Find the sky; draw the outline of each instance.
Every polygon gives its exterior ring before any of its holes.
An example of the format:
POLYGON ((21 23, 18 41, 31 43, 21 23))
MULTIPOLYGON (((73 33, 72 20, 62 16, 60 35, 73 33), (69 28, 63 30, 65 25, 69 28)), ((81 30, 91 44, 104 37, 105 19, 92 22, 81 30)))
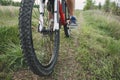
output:
MULTIPOLYGON (((85 4, 86 0, 75 0, 75 6, 76 4, 75 8, 78 9, 83 9, 85 4)), ((106 0, 95 0, 95 4, 98 5, 100 3, 103 5, 105 1, 106 0)))
MULTIPOLYGON (((75 0, 75 9, 83 9, 85 4, 86 0, 75 0)), ((105 0, 95 0, 95 4, 98 5, 100 1, 101 4, 104 4, 105 0)), ((12 0, 15 1, 22 1, 20 0, 12 0)), ((115 0, 111 0, 113 1, 115 0)))

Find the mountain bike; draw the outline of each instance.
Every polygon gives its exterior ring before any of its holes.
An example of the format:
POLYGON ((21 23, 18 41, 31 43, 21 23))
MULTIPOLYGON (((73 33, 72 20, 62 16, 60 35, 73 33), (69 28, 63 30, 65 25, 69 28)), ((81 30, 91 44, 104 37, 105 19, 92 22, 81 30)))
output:
POLYGON ((56 63, 59 51, 60 37, 60 30, 62 27, 60 26, 64 26, 63 27, 65 34, 65 36, 68 37, 70 36, 70 30, 68 25, 69 21, 69 16, 66 1, 64 0, 58 1, 60 0, 22 0, 19 14, 19 26, 20 38, 21 46, 24 56, 25 60, 32 71, 36 74, 41 76, 46 75, 50 75, 52 72, 54 68, 55 64, 56 63), (49 14, 52 14, 53 16, 53 21, 50 21, 49 14))

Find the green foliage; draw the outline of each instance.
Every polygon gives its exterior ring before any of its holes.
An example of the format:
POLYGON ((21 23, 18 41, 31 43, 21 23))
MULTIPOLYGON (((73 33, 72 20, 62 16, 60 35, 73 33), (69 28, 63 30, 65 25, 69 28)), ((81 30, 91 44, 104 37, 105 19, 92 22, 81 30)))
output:
POLYGON ((3 70, 7 68, 7 70, 16 70, 16 69, 21 67, 22 65, 23 67, 23 61, 21 49, 19 43, 20 45, 18 36, 18 32, 17 28, 13 27, 0 27, 0 37, 1 35, 0 42, 1 42, 0 45, 0 56, 1 54, 0 58, 0 62, 5 64, 4 69, 3 70))
MULTIPOLYGON (((66 77, 63 79, 67 79, 69 77, 71 78, 72 73, 68 73, 74 68, 75 69, 73 70, 78 72, 73 75, 77 75, 76 80, 119 80, 120 78, 120 52, 120 28, 120 24, 118 20, 116 20, 114 16, 108 15, 105 14, 99 11, 95 11, 91 10, 93 11, 87 11, 83 12, 85 22, 82 23, 80 29, 81 31, 78 30, 73 33, 71 31, 72 35, 72 38, 64 38, 64 33, 62 29, 61 32, 62 32, 61 39, 61 44, 59 62, 52 76, 52 79, 58 79, 58 76, 66 77), (66 75, 59 75, 60 71, 66 75), (75 61, 74 62, 74 57, 76 57, 75 61), (76 66, 80 66, 78 67, 76 69, 76 66), (64 64, 65 70, 63 67, 64 64), (71 63, 71 59, 73 60, 71 63)), ((12 74, 8 73, 14 71, 15 71, 25 66, 23 57, 19 43, 20 44, 18 36, 17 21, 16 23, 17 19, 13 17, 17 17, 17 11, 13 12, 10 12, 4 8, 4 11, 0 10, 0 15, 1 19, 0 20, 0 79, 3 80, 12 80, 11 77, 12 74), (13 19, 13 22, 9 22, 12 21, 13 19)), ((81 14, 77 11, 77 15, 81 14)))
POLYGON ((11 5, 12 4, 12 0, 0 0, 0 4, 3 5, 8 6, 6 5, 11 5))
POLYGON ((117 10, 116 14, 120 16, 120 6, 119 8, 117 4, 117 10))
POLYGON ((12 5, 15 6, 20 6, 20 2, 12 2, 12 5))
MULTIPOLYGON (((10 71, 14 71, 24 67, 25 66, 23 57, 20 46, 18 35, 18 31, 16 27, 0 27, 0 37, 1 35, 0 42, 1 42, 0 45, 0 72, 4 73, 5 74, 6 74, 7 71, 7 74, 9 74, 10 71)), ((3 75, 6 77, 3 78, 7 78, 6 76, 7 76, 9 75, 3 75)), ((2 76, 0 75, 0 77, 4 77, 2 76)))
POLYGON ((85 6, 84 9, 85 10, 93 9, 94 8, 94 4, 92 0, 85 0, 87 1, 85 6))
POLYGON ((94 5, 94 3, 96 3, 91 0, 87 0, 86 4, 84 8, 84 10, 97 9, 101 10, 102 9, 106 12, 112 13, 116 15, 120 15, 120 7, 114 2, 110 2, 110 0, 105 0, 105 4, 102 6, 100 2, 99 5, 94 5))
POLYGON ((106 0, 104 6, 104 11, 107 12, 111 12, 116 15, 120 15, 120 7, 114 2, 110 2, 110 0, 106 0))
POLYGON ((104 6, 104 10, 107 12, 111 11, 110 10, 110 0, 106 0, 104 6))
POLYGON ((111 2, 111 5, 110 5, 112 13, 116 14, 117 10, 117 6, 115 2, 111 2))
POLYGON ((107 16, 101 12, 99 11, 85 11, 87 12, 83 12, 85 21, 86 22, 84 26, 82 26, 82 29, 80 34, 79 42, 78 44, 80 45, 77 49, 77 54, 76 59, 79 63, 82 68, 81 70, 80 68, 78 75, 83 75, 80 78, 80 80, 119 80, 120 78, 120 59, 119 61, 120 57, 120 37, 117 35, 120 35, 120 26, 119 21, 114 20, 112 16, 107 16))
POLYGON ((7 5, 19 6, 20 6, 20 2, 14 2, 11 0, 0 0, 0 5, 9 6, 7 5))
POLYGON ((120 17, 120 6, 117 5, 117 15, 119 15, 120 17))
POLYGON ((16 8, 12 6, 7 7, 9 6, 1 6, 0 9, 0 26, 17 26, 18 24, 18 13, 19 9, 17 6, 16 8))
POLYGON ((102 6, 100 2, 99 3, 98 7, 99 9, 100 11, 102 7, 102 6))
POLYGON ((11 75, 10 73, 17 70, 22 68, 26 66, 25 65, 22 53, 21 51, 19 38, 18 29, 16 25, 18 25, 17 18, 18 20, 18 8, 13 7, 12 6, 12 10, 8 8, 11 8, 11 7, 7 8, 9 7, 4 6, 2 9, 0 6, 0 19, 1 17, 0 22, 0 79, 3 80, 11 80, 10 77, 11 79, 11 75))
POLYGON ((110 9, 111 7, 111 11, 113 14, 120 15, 120 9, 115 2, 111 2, 110 9))

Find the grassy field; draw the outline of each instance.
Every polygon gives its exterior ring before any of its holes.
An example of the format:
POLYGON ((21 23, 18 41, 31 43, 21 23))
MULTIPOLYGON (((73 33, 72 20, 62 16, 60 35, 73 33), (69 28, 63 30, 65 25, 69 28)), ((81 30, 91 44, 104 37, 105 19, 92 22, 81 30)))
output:
POLYGON ((0 6, 0 57, 0 80, 12 80, 10 79, 17 80, 119 80, 120 78, 120 44, 120 26, 119 19, 120 17, 104 13, 105 12, 97 11, 83 11, 85 12, 76 11, 76 13, 78 20, 79 25, 77 29, 73 30, 72 31, 71 38, 66 38, 65 39, 63 30, 61 28, 61 32, 60 51, 58 61, 52 75, 45 77, 40 77, 33 74, 24 63, 24 61, 20 46, 19 44, 20 44, 18 36, 19 35, 18 30, 18 8, 12 7, 6 7, 0 6))
POLYGON ((77 55, 76 59, 79 63, 82 68, 82 69, 79 70, 79 75, 81 75, 83 76, 79 78, 82 80, 86 80, 84 79, 91 80, 119 80, 120 78, 120 67, 119 69, 120 63, 120 44, 119 46, 120 42, 120 24, 118 20, 114 19, 115 18, 111 16, 99 11, 85 11, 87 12, 83 12, 83 15, 85 20, 84 25, 81 31, 79 43, 80 46, 79 47, 77 50, 77 55), (82 71, 84 72, 81 72, 82 71))
POLYGON ((2 7, 4 6, 0 6, 0 80, 11 80, 11 79, 13 72, 21 68, 23 68, 23 58, 20 46, 20 44, 18 36, 19 36, 18 31, 18 8, 16 8, 11 6, 7 7, 7 6, 2 7))

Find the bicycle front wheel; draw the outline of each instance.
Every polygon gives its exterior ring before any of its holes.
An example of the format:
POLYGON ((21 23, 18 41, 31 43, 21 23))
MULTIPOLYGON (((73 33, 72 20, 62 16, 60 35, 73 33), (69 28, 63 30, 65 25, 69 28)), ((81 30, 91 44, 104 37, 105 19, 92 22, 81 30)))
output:
MULTIPOLYGON (((40 0, 22 0, 21 5, 19 17, 19 24, 20 38, 21 44, 25 59, 28 65, 32 71, 36 74, 41 76, 42 75, 48 75, 52 73, 54 67, 57 60, 59 49, 59 30, 53 30, 54 23, 53 25, 49 24, 50 23, 49 18, 49 13, 47 9, 45 0, 41 0, 41 3, 40 0), (38 29, 38 24, 39 26, 41 21, 40 19, 40 15, 41 13, 44 22, 43 27, 41 33, 38 29), (40 5, 45 6, 41 9, 40 5), (41 12, 40 10, 44 10, 44 12, 42 13, 41 12)), ((53 5, 55 4, 50 4, 53 5)), ((52 7, 51 9, 53 9, 52 7)), ((53 15, 54 17, 54 14, 53 15)))

